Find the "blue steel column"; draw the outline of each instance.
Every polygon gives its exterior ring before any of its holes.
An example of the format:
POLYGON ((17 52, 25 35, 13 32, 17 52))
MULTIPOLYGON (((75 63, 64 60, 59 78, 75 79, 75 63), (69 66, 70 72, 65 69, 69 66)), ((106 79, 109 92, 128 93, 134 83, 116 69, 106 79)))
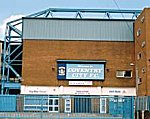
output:
POLYGON ((1 83, 2 81, 1 86, 1 94, 4 94, 4 88, 6 77, 5 76, 5 72, 6 58, 6 38, 7 40, 6 35, 7 37, 6 33, 7 35, 8 26, 6 26, 5 35, 4 40, 4 44, 3 55, 2 68, 2 79, 1 83))
MULTIPOLYGON (((9 37, 8 40, 8 47, 7 45, 8 49, 7 48, 8 52, 7 50, 9 56, 10 52, 10 47, 11 49, 10 45, 11 37, 9 37)), ((8 82, 10 70, 8 66, 7 68, 7 74, 6 81, 8 82)), ((8 36, 11 36, 11 28, 9 26, 8 36)), ((10 61, 10 57, 8 57, 8 65, 10 61)), ((6 60, 7 60, 7 59, 6 58, 6 60)))

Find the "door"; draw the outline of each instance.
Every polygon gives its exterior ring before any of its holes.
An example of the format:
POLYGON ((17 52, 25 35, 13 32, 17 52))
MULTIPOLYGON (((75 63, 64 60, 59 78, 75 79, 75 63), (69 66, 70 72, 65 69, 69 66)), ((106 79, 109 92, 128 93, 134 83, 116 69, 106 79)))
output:
POLYGON ((59 99, 57 98, 49 98, 49 102, 48 100, 49 104, 49 112, 58 112, 59 110, 59 99))
POLYGON ((65 101, 65 112, 67 113, 71 113, 71 98, 66 98, 65 101))
POLYGON ((107 113, 107 102, 106 98, 100 98, 100 113, 107 113))

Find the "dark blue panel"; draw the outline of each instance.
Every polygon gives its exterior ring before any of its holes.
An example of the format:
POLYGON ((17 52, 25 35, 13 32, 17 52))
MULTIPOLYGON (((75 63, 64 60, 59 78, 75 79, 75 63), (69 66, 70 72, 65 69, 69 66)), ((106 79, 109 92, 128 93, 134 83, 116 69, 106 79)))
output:
POLYGON ((58 63, 57 66, 57 79, 66 79, 66 63, 58 63))

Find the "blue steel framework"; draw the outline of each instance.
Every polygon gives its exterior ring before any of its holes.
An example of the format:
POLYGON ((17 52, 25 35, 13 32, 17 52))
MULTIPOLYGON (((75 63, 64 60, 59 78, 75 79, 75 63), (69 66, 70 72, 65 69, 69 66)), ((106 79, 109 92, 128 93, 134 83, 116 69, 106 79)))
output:
MULTIPOLYGON (((20 60, 16 60, 22 53, 22 51, 16 55, 13 59, 9 58, 22 46, 22 29, 21 31, 18 27, 22 26, 22 18, 12 21, 7 23, 5 32, 4 43, 3 53, 2 70, 1 89, 1 94, 9 94, 9 89, 19 89, 20 87, 20 83, 10 83, 10 70, 14 73, 17 79, 21 81, 22 77, 21 76, 12 66, 12 63, 17 61, 19 63, 13 65, 22 65, 22 61, 20 60), (15 44, 19 45, 12 51, 10 46, 14 44, 15 44)), ((141 12, 141 10, 122 10, 104 9, 64 9, 54 8, 50 8, 45 10, 44 10, 28 16, 26 17, 37 18, 35 17, 48 18, 58 18, 57 14, 58 15, 61 15, 58 17, 65 18, 77 18, 82 19, 86 18, 105 19, 124 19, 127 17, 124 15, 130 15, 131 18, 128 17, 127 19, 135 19, 141 12), (76 16, 72 17, 72 14, 76 16), (62 14, 63 16, 63 17, 61 16, 62 14), (88 17, 86 16, 87 14, 88 16, 88 17), (91 16, 94 15, 94 17, 91 16), (56 13, 56 17, 55 15, 56 13)))

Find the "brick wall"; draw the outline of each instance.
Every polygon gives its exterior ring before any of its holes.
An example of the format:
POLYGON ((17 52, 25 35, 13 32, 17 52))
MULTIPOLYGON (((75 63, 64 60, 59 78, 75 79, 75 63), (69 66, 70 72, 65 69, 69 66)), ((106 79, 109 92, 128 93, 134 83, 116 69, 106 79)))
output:
POLYGON ((24 85, 47 86, 57 86, 61 85, 64 86, 68 86, 69 82, 68 80, 57 80, 57 61, 58 59, 69 60, 106 60, 105 73, 105 80, 103 81, 93 81, 93 86, 99 86, 120 87, 135 87, 135 73, 134 66, 131 66, 130 63, 134 63, 134 42, 118 42, 86 41, 59 41, 37 40, 24 40, 23 43, 23 55, 22 76, 23 80, 22 84, 24 85), (116 70, 132 70, 133 75, 132 78, 116 78, 116 70))
POLYGON ((149 40, 150 36, 150 9, 146 9, 148 8, 144 9, 142 13, 140 14, 135 23, 135 57, 137 73, 137 78, 140 78, 141 83, 137 82, 137 91, 138 95, 150 95, 150 77, 150 51, 149 53, 150 48, 150 44, 149 40), (139 54, 141 54, 141 56, 139 59, 139 54), (138 33, 139 31, 140 33, 140 34, 138 33), (144 44, 146 45, 143 45, 144 44))

